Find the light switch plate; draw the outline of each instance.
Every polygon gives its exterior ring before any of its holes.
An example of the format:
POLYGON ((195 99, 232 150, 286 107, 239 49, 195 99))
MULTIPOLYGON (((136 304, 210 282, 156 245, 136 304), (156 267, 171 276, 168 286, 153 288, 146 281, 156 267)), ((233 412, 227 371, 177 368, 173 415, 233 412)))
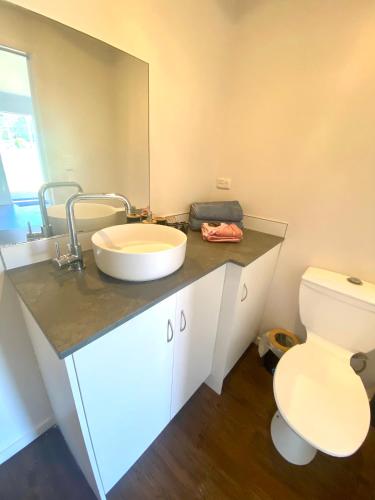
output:
POLYGON ((220 177, 216 179, 216 186, 218 189, 222 189, 229 190, 231 187, 231 178, 220 177))

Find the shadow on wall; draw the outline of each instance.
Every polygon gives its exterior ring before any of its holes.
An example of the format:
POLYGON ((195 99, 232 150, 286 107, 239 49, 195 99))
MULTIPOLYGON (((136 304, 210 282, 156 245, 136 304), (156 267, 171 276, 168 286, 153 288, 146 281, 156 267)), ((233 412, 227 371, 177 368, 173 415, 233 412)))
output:
POLYGON ((367 389, 368 389, 371 394, 375 394, 375 349, 368 353, 367 354, 368 359, 367 364, 367 366, 363 373, 360 374, 362 380, 366 388, 367 389))
POLYGON ((17 442, 27 439, 30 441, 37 436, 38 432, 46 423, 52 419, 52 412, 49 402, 39 371, 20 308, 15 291, 5 275, 1 261, 0 264, 0 388, 1 400, 0 423, 0 463, 8 458, 17 446, 17 442))
POLYGON ((266 0, 252 0, 251 2, 248 0, 216 0, 216 2, 219 7, 224 13, 226 17, 235 23, 241 20, 241 18, 247 14, 250 10, 254 10, 258 7, 264 6, 266 0))

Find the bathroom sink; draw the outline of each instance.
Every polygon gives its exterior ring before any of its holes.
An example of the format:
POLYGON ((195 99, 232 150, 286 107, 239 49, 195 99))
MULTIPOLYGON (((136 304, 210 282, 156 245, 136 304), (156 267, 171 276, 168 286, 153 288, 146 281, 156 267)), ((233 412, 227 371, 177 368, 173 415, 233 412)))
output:
POLYGON ((106 274, 115 278, 131 281, 146 281, 158 279, 167 276, 181 267, 185 258, 187 237, 184 233, 174 228, 162 225, 135 223, 108 227, 97 232, 91 238, 96 263, 99 269, 106 274))
MULTIPOLYGON (((76 203, 74 208, 76 225, 77 231, 93 231, 124 222, 125 214, 124 210, 113 207, 105 204, 95 203, 76 203), (124 217, 121 219, 121 215, 124 217)), ((67 233, 65 204, 57 204, 48 207, 47 210, 48 218, 54 235, 58 235, 67 233)))

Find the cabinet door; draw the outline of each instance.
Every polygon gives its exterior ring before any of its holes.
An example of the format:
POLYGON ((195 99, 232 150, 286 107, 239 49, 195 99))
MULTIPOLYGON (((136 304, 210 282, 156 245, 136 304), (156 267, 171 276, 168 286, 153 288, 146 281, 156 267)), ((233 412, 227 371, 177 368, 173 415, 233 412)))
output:
POLYGON ((174 353, 171 418, 175 415, 210 374, 212 364, 224 279, 225 265, 195 282, 177 293, 176 322, 176 330, 174 340, 174 353))
POLYGON ((248 347, 255 339, 258 334, 269 287, 277 260, 278 254, 280 249, 280 245, 278 245, 249 265, 242 271, 239 289, 237 297, 237 304, 232 332, 229 345, 225 373, 226 376, 248 347))
POLYGON ((173 329, 175 314, 176 294, 165 300, 95 341, 73 355, 79 385, 93 446, 104 488, 106 492, 117 482, 148 447, 170 420, 170 412, 173 358, 173 329))

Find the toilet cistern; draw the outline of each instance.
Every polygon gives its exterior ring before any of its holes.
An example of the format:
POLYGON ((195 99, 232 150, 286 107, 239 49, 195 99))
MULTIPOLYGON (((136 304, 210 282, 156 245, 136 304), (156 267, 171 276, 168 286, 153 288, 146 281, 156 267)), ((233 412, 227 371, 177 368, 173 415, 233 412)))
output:
POLYGON ((73 270, 82 270, 84 266, 82 251, 81 246, 78 240, 75 224, 74 210, 74 206, 77 201, 108 200, 117 200, 123 203, 127 214, 131 209, 131 205, 127 197, 121 194, 113 193, 77 193, 68 198, 66 205, 66 216, 69 236, 68 253, 61 256, 61 254, 58 242, 56 242, 56 250, 57 256, 53 261, 58 268, 68 267, 73 270))

